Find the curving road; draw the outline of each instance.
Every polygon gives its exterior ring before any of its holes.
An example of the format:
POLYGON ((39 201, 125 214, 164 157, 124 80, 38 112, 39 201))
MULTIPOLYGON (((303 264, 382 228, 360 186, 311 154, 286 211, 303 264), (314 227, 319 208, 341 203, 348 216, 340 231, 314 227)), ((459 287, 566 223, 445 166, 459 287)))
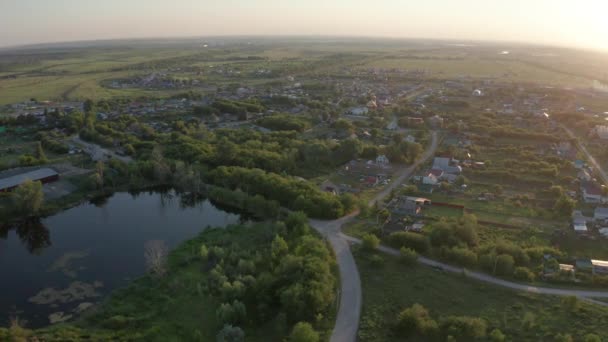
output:
MULTIPOLYGON (((589 298, 608 298, 608 292, 602 291, 579 290, 539 287, 521 284, 494 277, 487 274, 472 271, 450 265, 427 258, 423 257, 419 257, 418 262, 428 266, 440 268, 445 271, 456 273, 463 274, 470 278, 507 288, 533 293, 540 294, 563 296, 576 296, 597 304, 608 306, 608 303, 593 300, 589 298)), ((385 253, 396 256, 400 255, 399 250, 381 245, 378 249, 385 253)), ((360 244, 361 240, 344 234, 340 234, 342 238, 354 244, 360 244)))
MULTIPOLYGON (((356 342, 361 309, 362 295, 360 278, 355 261, 350 249, 349 243, 357 241, 341 233, 341 226, 353 219, 359 212, 355 212, 336 220, 326 221, 310 219, 310 225, 320 233, 328 240, 334 251, 339 268, 340 282, 341 286, 339 300, 339 306, 335 323, 330 342, 356 342)), ((433 131, 431 144, 419 159, 412 165, 399 171, 393 181, 380 192, 370 201, 370 205, 380 201, 412 175, 416 168, 434 155, 438 145, 438 133, 433 131)))

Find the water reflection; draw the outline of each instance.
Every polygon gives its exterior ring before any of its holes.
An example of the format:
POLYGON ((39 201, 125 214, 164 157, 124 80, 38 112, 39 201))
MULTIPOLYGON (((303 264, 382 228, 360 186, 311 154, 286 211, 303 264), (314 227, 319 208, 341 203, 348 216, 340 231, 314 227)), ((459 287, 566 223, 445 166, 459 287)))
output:
POLYGON ((51 246, 51 241, 49 229, 43 225, 39 218, 31 218, 15 224, 4 224, 0 226, 0 238, 7 240, 8 232, 14 229, 17 234, 29 253, 37 255, 40 255, 44 249, 51 246))

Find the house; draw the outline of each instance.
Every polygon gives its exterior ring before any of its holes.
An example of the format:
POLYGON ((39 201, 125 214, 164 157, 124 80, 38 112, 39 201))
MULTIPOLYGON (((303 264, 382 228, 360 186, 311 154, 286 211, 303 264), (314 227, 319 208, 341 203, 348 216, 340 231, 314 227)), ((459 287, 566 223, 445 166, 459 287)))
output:
POLYGON ((31 171, 18 173, 8 177, 0 179, 0 192, 6 192, 10 191, 14 189, 23 183, 27 180, 35 181, 39 181, 44 184, 53 182, 59 180, 59 174, 55 171, 49 168, 43 168, 34 170, 31 171))
POLYGON ((405 139, 405 141, 411 143, 415 143, 416 141, 415 137, 411 135, 408 135, 405 139))
POLYGON ((439 181, 438 177, 436 177, 433 173, 429 173, 428 175, 423 177, 423 179, 422 183, 425 185, 436 185, 439 181))
POLYGON ((587 170, 582 169, 578 172, 577 177, 578 179, 582 181, 588 182, 591 181, 592 177, 591 176, 587 170))
POLYGON ((411 127, 412 126, 419 126, 424 124, 424 120, 422 118, 414 117, 407 117, 407 125, 411 127))
POLYGON ((451 158, 439 157, 435 157, 433 161, 433 168, 435 169, 439 169, 443 170, 448 167, 449 167, 451 158))
POLYGON ((594 211, 594 220, 597 221, 604 221, 608 220, 608 208, 604 207, 596 207, 594 211))
POLYGON ((390 164, 390 163, 388 159, 385 155, 379 155, 376 159, 376 163, 377 165, 386 166, 390 164))
POLYGON ((583 234, 588 232, 588 229, 585 221, 577 221, 579 222, 574 222, 573 225, 574 231, 577 233, 583 234))
POLYGON ((364 183, 371 187, 376 186, 378 183, 378 178, 373 176, 369 176, 364 179, 364 183))
POLYGON ((339 187, 329 180, 325 180, 320 186, 320 189, 325 192, 329 192, 334 194, 335 195, 339 195, 339 187))
POLYGON ((444 124, 444 119, 439 116, 440 115, 436 115, 428 119, 431 126, 435 128, 442 128, 444 124))
POLYGON ((600 188, 594 184, 590 182, 585 183, 587 184, 582 185, 583 200, 587 203, 600 203, 602 199, 602 192, 600 188))
POLYGON ((403 214, 408 215, 415 216, 420 214, 421 212, 421 208, 416 202, 408 200, 405 201, 400 205, 398 211, 403 214))
POLYGON ((350 110, 350 114, 352 115, 359 116, 364 116, 368 114, 369 113, 369 109, 366 107, 355 107, 350 110))
POLYGON ((479 89, 475 89, 472 94, 472 96, 476 97, 480 97, 483 96, 483 92, 479 89))
POLYGON ((418 232, 422 232, 422 231, 425 226, 426 225, 422 222, 418 222, 406 227, 407 232, 408 231, 418 232))
POLYGON ((598 125, 593 129, 594 131, 594 132, 598 137, 599 138, 603 140, 608 140, 608 126, 604 125, 598 125))
POLYGON ((576 169, 580 169, 584 168, 585 164, 585 162, 581 160, 575 160, 574 162, 574 166, 576 169))
POLYGON ((608 238, 608 227, 602 227, 604 228, 599 228, 598 230, 599 234, 603 236, 604 237, 608 238))
POLYGON ((608 261, 598 260, 591 259, 591 263, 593 268, 593 273, 596 274, 604 275, 608 275, 608 261))

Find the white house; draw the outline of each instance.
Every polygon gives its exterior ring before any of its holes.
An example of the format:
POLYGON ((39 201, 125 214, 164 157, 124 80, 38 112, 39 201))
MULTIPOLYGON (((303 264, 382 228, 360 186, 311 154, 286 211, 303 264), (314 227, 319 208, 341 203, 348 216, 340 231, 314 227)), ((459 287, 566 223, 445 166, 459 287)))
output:
POLYGON ((350 114, 353 115, 360 116, 364 116, 368 114, 369 113, 369 109, 366 107, 355 107, 350 110, 350 114))
POLYGON ((479 89, 475 89, 472 94, 472 96, 476 97, 480 97, 483 96, 483 92, 479 89))
POLYGON ((388 159, 385 155, 379 155, 376 159, 376 164, 386 166, 390 164, 389 160, 388 159))
POLYGON ((410 143, 415 143, 416 141, 415 137, 411 135, 409 135, 405 138, 405 142, 406 141, 410 143))

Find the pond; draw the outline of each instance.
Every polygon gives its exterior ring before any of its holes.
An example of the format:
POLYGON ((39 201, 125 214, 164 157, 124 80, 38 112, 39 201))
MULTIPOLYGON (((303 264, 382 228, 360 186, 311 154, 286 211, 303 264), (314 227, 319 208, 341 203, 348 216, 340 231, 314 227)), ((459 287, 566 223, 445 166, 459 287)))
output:
POLYGON ((87 308, 100 302, 115 288, 127 285, 129 281, 146 273, 144 250, 146 244, 163 244, 170 249, 175 247, 181 242, 194 237, 208 226, 223 226, 240 222, 241 215, 220 209, 207 200, 198 199, 169 190, 134 193, 117 193, 109 197, 75 207, 44 219, 21 223, 15 226, 0 226, 0 326, 7 326, 11 318, 16 317, 29 328, 45 326, 54 321, 60 321, 74 317, 87 308))

